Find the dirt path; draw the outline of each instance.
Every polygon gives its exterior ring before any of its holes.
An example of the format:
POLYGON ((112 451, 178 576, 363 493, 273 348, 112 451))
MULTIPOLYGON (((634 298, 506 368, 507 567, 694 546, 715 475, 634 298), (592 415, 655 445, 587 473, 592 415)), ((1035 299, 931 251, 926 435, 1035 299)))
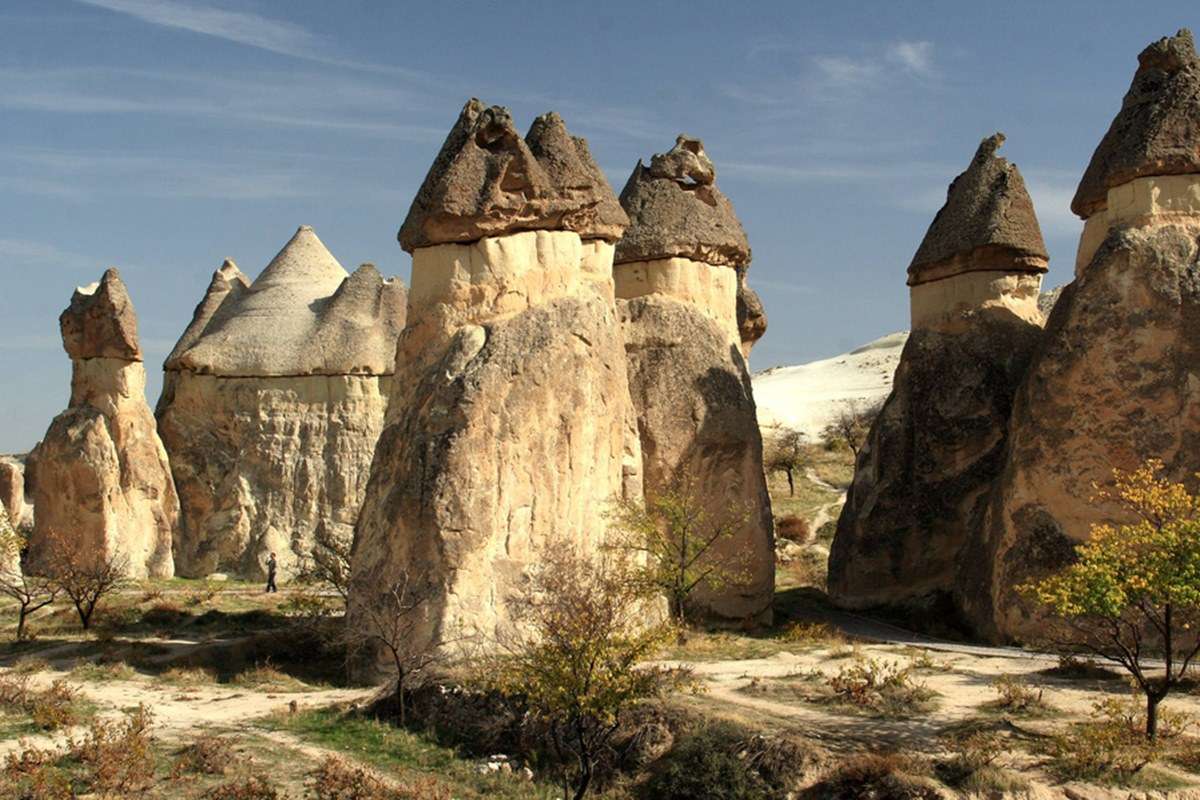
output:
POLYGON ((805 468, 805 475, 806 479, 819 487, 837 495, 834 499, 819 508, 809 524, 810 536, 815 536, 822 526, 836 518, 833 512, 844 504, 846 497, 845 491, 825 481, 811 468, 805 468))

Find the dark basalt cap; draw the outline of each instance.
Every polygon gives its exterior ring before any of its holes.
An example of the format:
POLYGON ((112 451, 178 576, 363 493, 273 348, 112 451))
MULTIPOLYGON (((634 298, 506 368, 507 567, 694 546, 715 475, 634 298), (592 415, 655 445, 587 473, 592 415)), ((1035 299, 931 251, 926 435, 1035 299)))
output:
POLYGON ((429 171, 397 236, 405 251, 445 243, 460 243, 527 230, 571 230, 585 239, 618 240, 627 223, 612 190, 591 157, 585 141, 570 135, 558 114, 550 113, 537 118, 525 140, 518 134, 508 109, 496 106, 487 107, 475 98, 466 103, 429 171))
POLYGON ((670 152, 653 155, 649 168, 639 161, 621 194, 620 201, 630 219, 630 226, 616 248, 615 263, 682 257, 717 265, 743 267, 751 261, 751 250, 744 230, 730 202, 715 185, 715 168, 699 140, 680 134, 670 152))
POLYGON ((1072 212, 1085 219, 1106 206, 1108 189, 1140 177, 1200 173, 1200 65, 1191 31, 1183 28, 1175 36, 1161 39, 1147 47, 1138 57, 1139 65, 1121 108, 1093 155, 1071 204, 1072 212))
POLYGON ((1046 272, 1048 256, 1031 199, 1017 167, 995 153, 1005 140, 1004 134, 998 133, 982 141, 969 167, 949 185, 946 202, 936 215, 908 269, 909 286, 975 271, 1046 272))
POLYGON ((76 289, 72 296, 69 307, 61 314, 59 319, 64 348, 72 359, 110 358, 132 361, 143 361, 139 340, 136 315, 126 288, 116 268, 109 268, 98 283, 76 289))

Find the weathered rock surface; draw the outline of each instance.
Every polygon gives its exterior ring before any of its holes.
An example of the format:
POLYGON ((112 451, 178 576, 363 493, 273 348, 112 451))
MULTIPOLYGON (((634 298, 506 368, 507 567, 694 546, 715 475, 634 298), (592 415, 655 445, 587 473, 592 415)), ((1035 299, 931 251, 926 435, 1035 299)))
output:
POLYGON ((616 249, 615 264, 678 257, 709 264, 739 267, 750 264, 751 252, 745 233, 730 202, 715 185, 715 171, 699 140, 681 134, 670 152, 654 156, 649 167, 639 161, 621 194, 620 201, 631 219, 639 220, 626 231, 616 249))
POLYGON ((597 215, 611 217, 612 192, 589 157, 553 114, 539 119, 527 143, 516 137, 506 109, 486 109, 472 100, 447 139, 405 221, 399 239, 414 257, 408 325, 401 336, 386 428, 380 440, 354 542, 353 569, 360 578, 350 602, 351 624, 367 605, 381 602, 389 586, 407 574, 432 595, 422 641, 434 644, 465 632, 500 637, 509 623, 508 605, 543 552, 568 542, 597 548, 605 536, 604 510, 612 500, 641 494, 640 457, 611 280, 612 247, 598 235, 597 215), (579 209, 573 198, 587 198, 587 215, 559 213, 563 208, 579 209), (533 192, 514 201, 516 174, 533 192), (457 190, 468 173, 469 199, 457 190), (595 176, 585 186, 579 175, 595 176))
POLYGON ((36 512, 34 529, 30 541, 29 562, 34 569, 53 569, 53 555, 68 548, 84 560, 115 559, 131 577, 169 577, 173 575, 172 540, 179 514, 179 505, 166 454, 145 397, 145 374, 132 304, 116 270, 110 268, 99 283, 77 290, 60 320, 64 345, 73 362, 72 389, 68 410, 57 416, 32 456, 33 470, 30 482, 36 512))
POLYGON ((715 187, 715 169, 699 141, 680 136, 671 152, 653 156, 649 170, 639 161, 622 197, 632 224, 618 246, 614 277, 624 333, 631 395, 638 415, 646 496, 682 487, 697 492, 710 519, 723 522, 731 513, 746 517, 732 536, 719 544, 716 555, 745 574, 746 579, 715 589, 703 588, 696 594, 699 607, 716 616, 741 620, 769 620, 774 589, 773 517, 763 471, 762 442, 744 353, 766 328, 759 300, 743 283, 751 252, 731 204, 715 187), (696 260, 700 255, 721 259, 714 264, 696 260))
POLYGON ((619 238, 628 222, 582 138, 570 136, 558 114, 550 113, 537 118, 524 140, 517 131, 508 110, 471 99, 464 107, 417 194, 397 238, 406 251, 438 244, 464 242, 529 230, 567 230, 577 232, 582 239, 600 239, 611 242, 619 238))
POLYGON ((163 393, 156 411, 181 498, 183 517, 175 549, 179 573, 195 578, 219 571, 252 578, 263 577, 269 553, 276 552, 281 576, 289 576, 312 551, 315 536, 323 531, 350 541, 375 446, 384 421, 397 337, 405 319, 406 289, 398 280, 386 280, 368 263, 349 276, 309 227, 303 226, 251 285, 231 260, 218 269, 190 324, 167 361, 163 393))
POLYGON ((1045 335, 1014 402, 1008 460, 993 496, 977 550, 964 563, 963 586, 979 587, 963 597, 976 628, 995 639, 1029 639, 1045 626, 1013 587, 1065 565, 1096 523, 1123 522, 1120 510, 1094 499, 1096 487, 1110 484, 1114 467, 1129 471, 1151 457, 1163 459, 1172 478, 1185 481, 1200 470, 1200 393, 1195 376, 1200 369, 1200 109, 1200 70, 1190 33, 1182 30, 1178 36, 1158 41, 1142 52, 1130 92, 1083 178, 1072 209, 1087 219, 1081 240, 1075 280, 1065 288, 1049 317, 1045 335))
POLYGON ((1017 167, 995 153, 1005 140, 1004 134, 998 133, 982 141, 969 167, 950 184, 945 203, 932 222, 908 269, 908 284, 914 286, 974 271, 990 271, 1044 273, 1047 269, 1048 255, 1027 189, 1017 167))
POLYGON ((1161 39, 1147 47, 1138 57, 1138 68, 1119 112, 1095 151, 1070 207, 1079 217, 1088 218, 1105 207, 1109 190, 1143 176, 1164 176, 1200 173, 1200 65, 1191 31, 1183 28, 1175 36, 1161 39))
POLYGON ((25 461, 23 456, 0 456, 0 503, 8 513, 8 518, 17 529, 31 530, 33 522, 33 506, 26 500, 25 483, 25 461))
POLYGON ((1003 137, 998 135, 984 140, 967 171, 951 184, 946 203, 933 222, 909 270, 914 328, 903 350, 891 392, 860 453, 830 552, 828 586, 834 600, 848 607, 895 606, 937 612, 942 623, 962 622, 955 596, 960 558, 982 525, 989 489, 1004 465, 1012 400, 1041 334, 1042 315, 1037 306, 1040 273, 1047 268, 1043 245, 1032 205, 1016 167, 993 154, 1003 137))

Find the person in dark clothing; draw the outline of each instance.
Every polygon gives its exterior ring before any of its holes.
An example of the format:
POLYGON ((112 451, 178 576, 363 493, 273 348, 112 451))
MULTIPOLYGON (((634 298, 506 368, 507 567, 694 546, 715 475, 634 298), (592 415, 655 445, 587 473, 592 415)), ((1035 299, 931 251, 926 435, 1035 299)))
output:
POLYGON ((267 578, 266 593, 277 592, 276 580, 277 570, 277 561, 275 552, 271 552, 267 564, 267 578))

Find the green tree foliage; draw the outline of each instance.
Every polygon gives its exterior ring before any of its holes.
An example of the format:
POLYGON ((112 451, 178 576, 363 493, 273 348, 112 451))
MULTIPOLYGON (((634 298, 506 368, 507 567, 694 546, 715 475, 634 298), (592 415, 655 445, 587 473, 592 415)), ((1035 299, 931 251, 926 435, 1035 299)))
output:
POLYGON ((1183 485, 1163 478, 1163 462, 1152 459, 1131 473, 1114 471, 1114 488, 1099 495, 1119 505, 1135 521, 1116 525, 1102 524, 1093 526, 1090 539, 1076 547, 1077 560, 1058 573, 1020 588, 1022 592, 1060 617, 1068 632, 1062 643, 1088 651, 1123 667, 1146 698, 1146 737, 1152 741, 1157 735, 1158 705, 1184 677, 1200 650, 1200 529, 1200 499, 1183 485))

